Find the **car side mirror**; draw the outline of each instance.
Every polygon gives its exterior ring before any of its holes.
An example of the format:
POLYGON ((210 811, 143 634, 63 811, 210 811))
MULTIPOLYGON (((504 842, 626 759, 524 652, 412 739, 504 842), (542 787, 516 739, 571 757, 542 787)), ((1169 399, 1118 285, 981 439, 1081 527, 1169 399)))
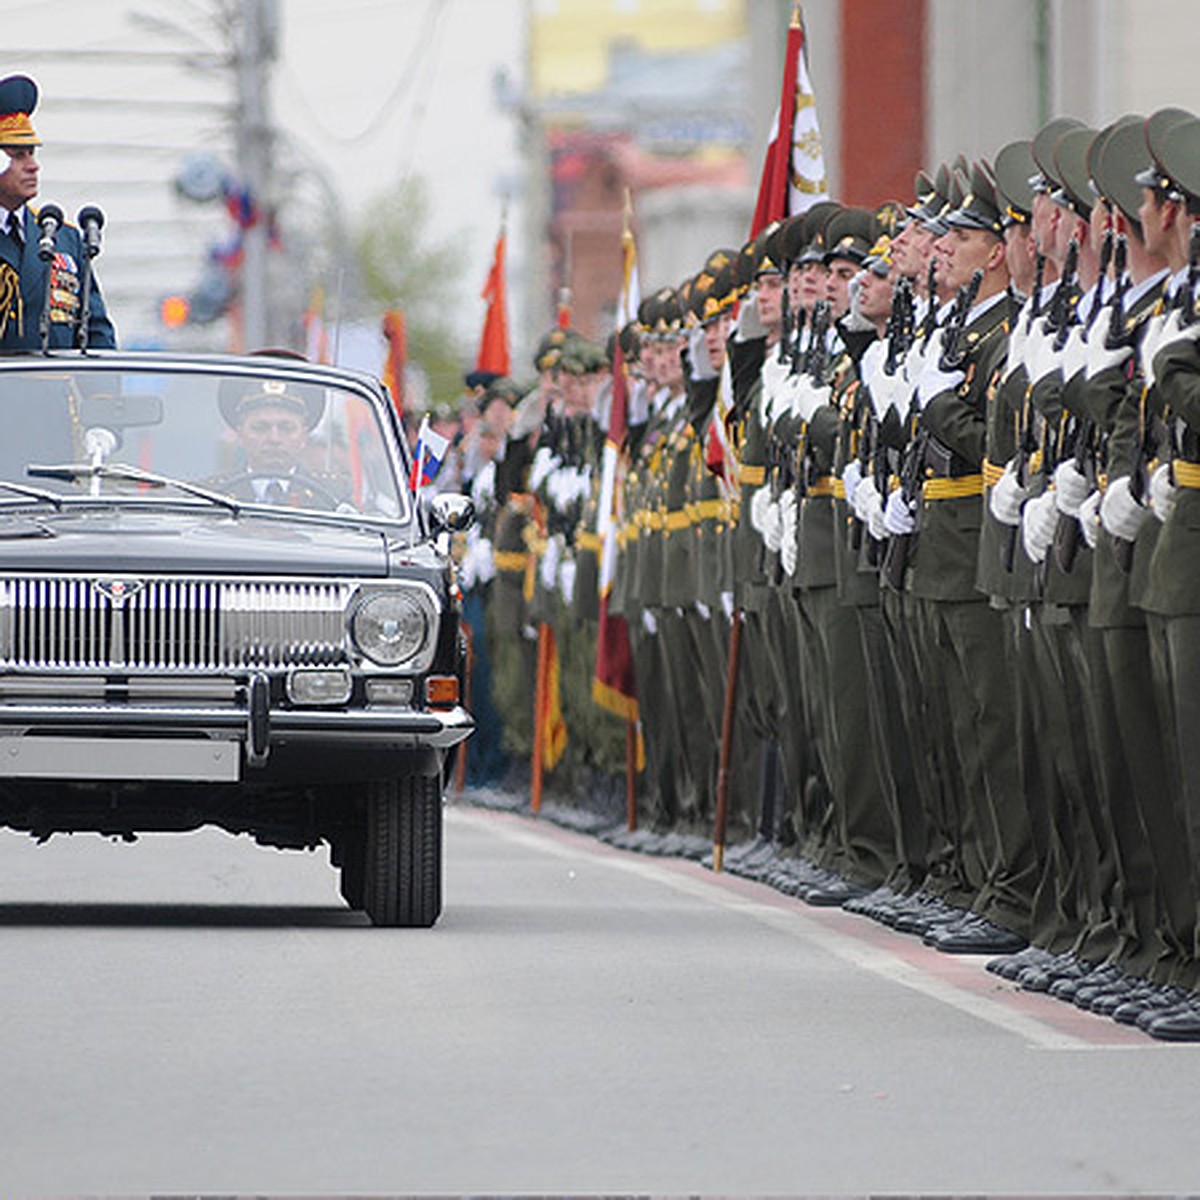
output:
POLYGON ((463 533, 473 525, 476 516, 474 503, 468 496, 455 493, 439 493, 430 499, 429 510, 430 519, 436 532, 463 533))

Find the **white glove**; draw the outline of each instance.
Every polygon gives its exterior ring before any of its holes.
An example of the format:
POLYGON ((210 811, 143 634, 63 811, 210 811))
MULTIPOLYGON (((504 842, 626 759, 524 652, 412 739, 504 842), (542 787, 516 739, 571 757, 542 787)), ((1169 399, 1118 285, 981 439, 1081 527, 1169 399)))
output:
POLYGON ((751 288, 741 302, 737 319, 735 325, 735 341, 744 342, 760 339, 766 337, 766 329, 759 318, 757 302, 755 289, 751 288))
POLYGON ((869 507, 872 502, 870 494, 874 494, 874 500, 879 499, 874 478, 872 475, 861 477, 851 502, 855 515, 860 521, 866 522, 868 518, 869 507))
POLYGON ((1015 459, 1007 464, 1001 477, 991 491, 989 505, 992 515, 1002 524, 1015 527, 1021 523, 1021 509, 1029 495, 1029 489, 1019 483, 1016 472, 1015 459))
MULTIPOLYGON (((904 361, 904 373, 907 380, 914 381, 919 377, 925 361, 926 354, 923 338, 917 338, 909 350, 904 361)), ((931 349, 940 336, 940 331, 938 331, 930 342, 931 349)))
POLYGON ((1197 340, 1200 336, 1200 321, 1190 321, 1187 325, 1183 323, 1183 314, 1178 310, 1174 310, 1170 315, 1163 329, 1161 338, 1157 345, 1155 352, 1155 358, 1168 348, 1172 348, 1197 340))
POLYGON ((885 541, 889 535, 885 520, 884 500, 872 480, 865 507, 865 514, 863 519, 870 535, 876 541, 885 541))
POLYGON ((1053 541, 1057 525, 1058 515, 1054 494, 1048 491, 1026 503, 1022 513, 1022 541, 1026 555, 1035 563, 1041 563, 1045 558, 1048 550, 1053 541))
POLYGON ((1037 318, 1031 323, 1023 322, 1026 326, 1022 344, 1022 361, 1028 377, 1032 379, 1032 373, 1037 365, 1038 356, 1041 352, 1043 342, 1050 336, 1045 330, 1046 318, 1042 316, 1037 318))
POLYGON ((1062 513, 1068 516, 1078 516, 1080 506, 1090 493, 1092 489, 1088 479, 1078 469, 1073 458, 1060 463, 1054 474, 1054 491, 1057 508, 1062 513))
POLYGON ((1149 514, 1145 506, 1135 499, 1130 489, 1130 476, 1123 476, 1110 481, 1100 507, 1100 516, 1104 528, 1114 537, 1133 542, 1149 514))
MULTIPOLYGON (((1082 326, 1076 325, 1071 328, 1067 341, 1062 353, 1062 376, 1065 383, 1085 369, 1088 343, 1082 326)), ((1097 331, 1092 335, 1099 340, 1103 341, 1103 332, 1097 331)))
POLYGON ((877 339, 868 346, 859 363, 859 375, 864 385, 874 394, 876 390, 886 377, 884 370, 887 354, 887 342, 883 339, 877 339))
POLYGON ((1046 330, 1046 318, 1041 318, 1028 335, 1025 360, 1030 383, 1035 386, 1061 369, 1061 355, 1054 345, 1056 334, 1046 330))
POLYGON ((658 632, 656 619, 653 613, 648 609, 642 609, 642 621, 643 627, 646 633, 651 636, 655 636, 658 632))
POLYGON ((785 523, 790 520, 794 531, 797 518, 797 497, 794 489, 788 488, 783 492, 778 503, 778 509, 781 521, 785 523))
POLYGON ((697 381, 715 378, 717 373, 711 362, 703 326, 697 325, 690 330, 688 341, 689 357, 692 378, 697 381))
POLYGON ((845 491, 845 498, 848 505, 853 508, 855 492, 862 481, 862 465, 857 457, 850 460, 844 468, 841 476, 845 491))
POLYGON ((764 485, 756 490, 752 496, 749 508, 750 521, 751 527, 762 537, 765 527, 766 511, 771 502, 770 486, 764 485))
POLYGON ((711 618, 711 610, 706 604, 699 600, 695 600, 695 608, 697 612, 704 621, 709 621, 711 618))
POLYGON ((732 592, 724 591, 720 593, 720 599, 722 610, 727 620, 731 620, 734 612, 734 598, 732 592))
POLYGON ((462 563, 463 586, 467 590, 479 584, 485 584, 495 577, 496 572, 494 562, 492 543, 488 539, 480 537, 475 539, 468 544, 462 563))
POLYGON ((1027 338, 1027 324, 1023 309, 1015 321, 1009 335, 1006 364, 1002 379, 1006 380, 1020 367, 1024 365, 1024 356, 1027 338))
POLYGON ((567 557, 562 561, 559 572, 559 580, 564 602, 568 606, 572 605, 577 567, 574 559, 567 557))
POLYGON ((814 415, 820 408, 829 403, 831 390, 829 386, 814 384, 809 377, 802 377, 796 384, 793 395, 791 411, 802 418, 806 422, 810 421, 814 415))
POLYGON ((915 528, 915 515, 904 500, 901 491, 898 489, 890 493, 884 511, 884 524, 887 533, 893 536, 903 536, 911 533, 915 528))
POLYGON ((1098 537, 1101 525, 1099 512, 1103 494, 1097 489, 1091 493, 1080 506, 1078 519, 1084 538, 1090 549, 1095 550, 1098 543, 1098 537))
POLYGON ((1106 347, 1107 323, 1102 316, 1097 321, 1088 339, 1085 366, 1087 380, 1091 380, 1106 370, 1122 365, 1132 354, 1133 348, 1131 344, 1125 344, 1111 350, 1106 347))
POLYGON ((789 490, 781 502, 781 533, 780 556, 781 564, 788 577, 794 576, 797 564, 798 551, 797 532, 797 510, 794 492, 789 490))
POLYGON ((766 507, 762 536, 768 550, 774 553, 779 553, 782 535, 782 519, 778 502, 773 501, 766 507))
POLYGON ((1148 488, 1149 506, 1156 517, 1162 522, 1166 522, 1173 511, 1177 500, 1178 490, 1171 477, 1170 464, 1164 463, 1158 466, 1150 477, 1148 488))
POLYGON ((1155 355, 1162 340, 1167 322, 1172 313, 1159 313, 1149 318, 1145 324, 1138 348, 1140 363, 1147 382, 1152 385, 1154 381, 1152 366, 1155 355))
POLYGON ((561 557, 561 547, 556 536, 547 540, 545 551, 540 564, 540 577, 543 587, 548 591, 556 590, 558 579, 558 570, 561 557))
POLYGON ((916 380, 916 390, 919 407, 923 410, 935 396, 956 389, 966 377, 962 370, 943 371, 939 365, 941 353, 943 332, 939 330, 933 336, 920 373, 916 380))
POLYGON ((905 414, 909 411, 913 388, 903 368, 891 376, 884 376, 884 383, 881 393, 871 392, 872 404, 878 421, 883 422, 891 410, 895 409, 898 414, 905 414))

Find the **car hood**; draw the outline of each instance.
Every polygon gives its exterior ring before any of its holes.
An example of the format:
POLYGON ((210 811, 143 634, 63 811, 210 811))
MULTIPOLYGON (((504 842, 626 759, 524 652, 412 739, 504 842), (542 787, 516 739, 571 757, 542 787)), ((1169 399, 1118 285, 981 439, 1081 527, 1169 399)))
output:
POLYGON ((213 574, 384 576, 388 575, 388 542, 383 532, 358 526, 293 521, 248 513, 187 513, 158 509, 151 512, 105 508, 0 514, 0 562, 6 570, 65 571, 69 572, 116 571, 213 574))

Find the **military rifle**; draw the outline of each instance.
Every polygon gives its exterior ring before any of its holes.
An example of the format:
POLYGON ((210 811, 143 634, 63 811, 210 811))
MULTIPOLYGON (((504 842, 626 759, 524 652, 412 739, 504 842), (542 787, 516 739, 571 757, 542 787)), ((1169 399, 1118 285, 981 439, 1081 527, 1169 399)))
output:
MULTIPOLYGON (((885 331, 887 349, 883 371, 889 377, 894 376, 912 342, 914 319, 912 285, 910 278, 902 277, 893 290, 892 305, 885 331)), ((857 457, 860 467, 860 479, 865 478, 877 444, 877 420, 864 387, 859 386, 853 418, 857 442, 857 457)), ((852 514, 849 525, 849 545, 851 550, 858 551, 862 545, 863 521, 852 514)), ((868 562, 875 565, 877 543, 872 540, 868 546, 868 562)))
POLYGON ((1041 252, 1037 252, 1035 260, 1035 275, 1033 289, 1029 304, 1029 309, 1026 319, 1026 332, 1030 331, 1041 315, 1046 255, 1041 252))
POLYGON ((1129 341, 1130 335, 1125 326, 1125 307, 1126 299, 1132 280, 1126 269, 1127 247, 1126 235, 1120 234, 1117 238, 1113 257, 1115 284, 1114 293, 1110 304, 1109 323, 1105 340, 1106 349, 1115 350, 1129 341))
POLYGON ((937 317, 938 303, 936 279, 937 258, 931 258, 929 263, 927 277, 927 287, 928 307, 924 324, 922 344, 922 349, 927 348, 934 332, 937 327, 937 317))
MULTIPOLYGON (((1148 491, 1149 475, 1148 464, 1153 453, 1154 436, 1153 417, 1147 406, 1147 385, 1144 384, 1140 405, 1140 432, 1132 454, 1129 489, 1134 499, 1141 502, 1148 491)), ((1188 267, 1185 282, 1174 297, 1174 308, 1179 311, 1181 323, 1190 324, 1195 318, 1195 289, 1200 282, 1200 221, 1192 224, 1189 242, 1188 267)), ((1132 569, 1134 542, 1114 537, 1112 541, 1113 554, 1121 571, 1127 575, 1132 569)))
POLYGON ((1186 326, 1195 322, 1200 316, 1197 312, 1197 289, 1200 284, 1200 219, 1192 224, 1190 232, 1188 270, 1185 287, 1181 291, 1179 306, 1181 310, 1181 325, 1186 326))
POLYGON ((782 364, 787 361, 789 350, 789 337, 792 320, 790 310, 790 293, 785 279, 781 297, 781 329, 777 353, 778 362, 782 364))
POLYGON ((1111 226, 1105 230, 1099 256, 1099 267, 1095 301, 1088 315, 1086 329, 1089 333, 1102 307, 1101 300, 1105 281, 1110 265, 1114 265, 1114 295, 1124 273, 1124 267, 1116 268, 1116 242, 1124 239, 1124 235, 1115 235, 1111 226))
MULTIPOLYGON (((915 505, 921 487, 925 450, 929 435, 926 430, 915 428, 917 413, 910 412, 909 422, 910 438, 900 469, 900 492, 902 500, 911 511, 915 505)), ((890 536, 881 567, 881 577, 884 583, 897 593, 902 591, 912 541, 916 533, 890 536)))
POLYGON ((801 348, 808 312, 804 307, 800 306, 795 318, 795 335, 789 344, 790 356, 790 365, 789 374, 795 375, 800 373, 803 361, 803 356, 801 348))
MULTIPOLYGON (((939 369, 945 372, 957 370, 966 357, 965 329, 983 279, 983 270, 976 270, 968 281, 957 292, 952 310, 944 325, 939 369)), ((910 511, 914 510, 921 489, 923 470, 930 437, 926 430, 917 428, 910 439, 900 471, 900 492, 903 502, 910 511)), ((901 591, 913 540, 916 532, 890 537, 882 568, 882 577, 885 583, 895 591, 901 591)), ((908 420, 911 432, 919 423, 915 399, 908 420)))
POLYGON ((830 323, 831 311, 829 301, 821 300, 816 303, 813 310, 809 344, 806 353, 803 373, 808 376, 817 387, 824 384, 828 361, 827 335, 830 323))
MULTIPOLYGON (((1125 234, 1117 235, 1114 242, 1109 229, 1100 259, 1104 260, 1104 248, 1108 248, 1114 272, 1114 290, 1110 303, 1109 321, 1105 339, 1106 348, 1115 349, 1124 341, 1125 299, 1131 280, 1126 269, 1127 241, 1125 234)), ((1071 573, 1077 556, 1081 534, 1078 518, 1060 512, 1054 538, 1053 549, 1057 563, 1064 573, 1071 573)), ((1074 418, 1074 462, 1076 470, 1091 480, 1094 476, 1096 422, 1087 414, 1074 418)), ((1101 305, 1096 305, 1089 315, 1088 326, 1092 326, 1101 305)), ((1101 281, 1107 269, 1106 262, 1101 269, 1101 281)))
MULTIPOLYGON (((1026 486, 1029 460, 1035 450, 1030 414, 1031 407, 1026 396, 1017 420, 1015 471, 1017 482, 1022 487, 1026 486)), ((1035 261, 1035 279, 1027 313, 1025 317, 1025 327, 1027 334, 1041 316, 1046 258, 1045 253, 1038 252, 1035 261)), ((1013 571, 1019 526, 1006 526, 1001 548, 1001 563, 1004 571, 1009 574, 1013 571)))
POLYGON ((970 313, 974 306, 983 280, 983 270, 977 269, 966 284, 961 287, 956 295, 955 306, 947 322, 942 341, 939 369, 945 373, 959 369, 966 356, 965 331, 970 313))
POLYGON ((1061 353, 1069 336, 1071 327, 1076 321, 1078 298, 1078 272, 1079 242, 1073 237, 1069 244, 1062 273, 1048 320, 1048 328, 1054 332, 1053 347, 1056 353, 1061 353))
MULTIPOLYGON (((1047 319, 1047 328, 1054 333, 1052 346, 1056 355, 1061 355, 1070 336, 1071 330, 1078 322, 1079 285, 1078 280, 1079 241, 1073 237, 1069 243, 1060 280, 1050 315, 1047 319)), ((1059 451, 1065 439, 1065 422, 1060 418, 1058 424, 1046 419, 1043 424, 1042 472, 1047 478, 1051 478, 1059 460, 1059 451)), ((1037 566, 1035 576, 1039 593, 1044 591, 1049 569, 1049 552, 1037 566)))

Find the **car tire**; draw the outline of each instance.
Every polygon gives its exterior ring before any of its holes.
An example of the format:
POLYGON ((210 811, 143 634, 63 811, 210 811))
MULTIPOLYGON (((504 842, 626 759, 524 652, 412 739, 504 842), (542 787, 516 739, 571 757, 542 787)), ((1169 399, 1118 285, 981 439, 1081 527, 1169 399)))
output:
POLYGON ((361 817, 349 822, 340 845, 339 890, 348 907, 354 910, 363 910, 365 902, 366 856, 365 831, 361 817))
POLYGON ((441 912, 442 786, 439 776, 410 776, 399 779, 377 780, 367 784, 364 910, 374 926, 395 927, 432 927, 441 912))

